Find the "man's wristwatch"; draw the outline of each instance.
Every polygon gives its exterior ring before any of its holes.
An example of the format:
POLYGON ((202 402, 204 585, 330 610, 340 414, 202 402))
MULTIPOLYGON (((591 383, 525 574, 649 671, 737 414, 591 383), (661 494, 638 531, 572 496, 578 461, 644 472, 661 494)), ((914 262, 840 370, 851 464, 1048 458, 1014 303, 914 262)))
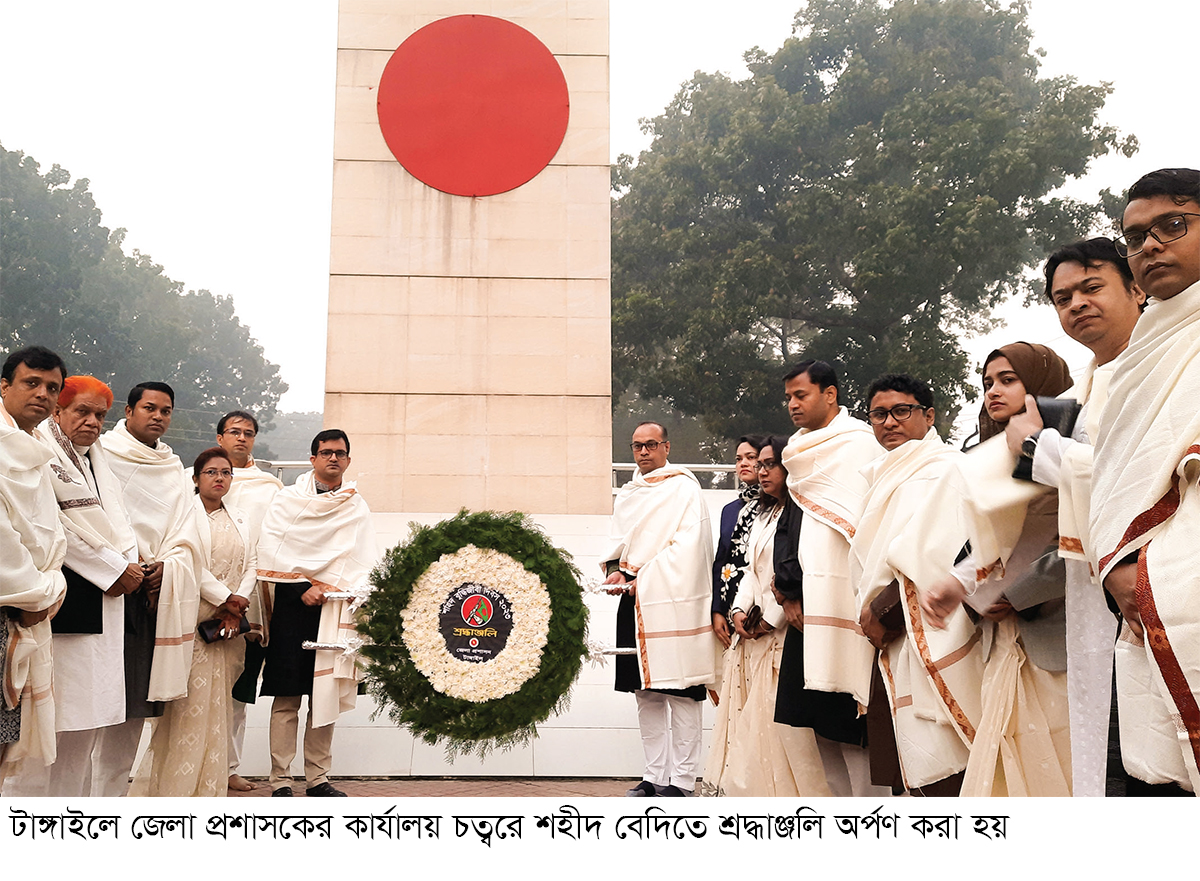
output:
POLYGON ((1027 436, 1022 442, 1018 459, 1012 474, 1013 478, 1032 482, 1032 467, 1037 448, 1038 440, 1042 429, 1027 436))

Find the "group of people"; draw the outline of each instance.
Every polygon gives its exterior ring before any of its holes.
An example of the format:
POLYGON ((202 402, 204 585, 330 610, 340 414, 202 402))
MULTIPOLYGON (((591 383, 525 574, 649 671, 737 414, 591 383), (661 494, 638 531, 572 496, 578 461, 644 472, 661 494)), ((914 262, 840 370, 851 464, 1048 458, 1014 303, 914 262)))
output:
POLYGON ((115 396, 96 376, 69 375, 61 357, 38 345, 10 353, 0 373, 0 656, 4 695, 0 710, 0 776, 6 796, 218 796, 255 787, 238 773, 248 704, 259 694, 272 696, 270 736, 272 796, 293 796, 292 771, 302 697, 309 696, 303 755, 307 796, 344 796, 328 780, 335 720, 356 700, 359 672, 337 648, 305 649, 305 641, 336 647, 351 621, 351 596, 364 592, 378 555, 369 510, 345 472, 350 463, 350 439, 339 429, 322 430, 311 442, 311 469, 289 487, 254 463, 257 418, 242 409, 225 414, 216 425, 216 445, 198 454, 189 471, 162 438, 170 427, 175 391, 163 382, 142 382, 129 391, 122 420, 101 434, 115 396))
POLYGON ((631 436, 637 472, 614 500, 612 547, 605 556, 608 592, 619 595, 616 688, 635 693, 645 759, 644 779, 627 794, 642 797, 712 794, 767 796, 1193 795, 1200 791, 1200 581, 1193 542, 1200 524, 1200 170, 1163 169, 1141 177, 1128 192, 1120 236, 1072 243, 1053 252, 1044 266, 1045 294, 1067 335, 1090 349, 1094 358, 1076 383, 1062 358, 1046 346, 1017 341, 989 353, 983 365, 978 441, 960 451, 938 437, 933 393, 922 378, 896 373, 879 376, 866 391, 864 422, 842 407, 835 370, 824 361, 804 360, 782 379, 793 436, 742 436, 734 452, 740 495, 723 510, 716 544, 696 478, 668 460, 670 441, 662 424, 643 422, 631 436), (702 767, 700 708, 707 695, 718 706, 709 755, 702 767))

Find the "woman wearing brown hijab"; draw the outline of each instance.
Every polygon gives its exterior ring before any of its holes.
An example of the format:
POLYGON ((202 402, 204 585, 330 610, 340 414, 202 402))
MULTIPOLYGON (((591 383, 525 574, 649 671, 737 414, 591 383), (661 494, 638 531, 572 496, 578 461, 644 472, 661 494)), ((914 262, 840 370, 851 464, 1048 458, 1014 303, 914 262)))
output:
POLYGON ((984 363, 979 454, 968 456, 964 464, 972 538, 974 581, 967 584, 968 603, 978 613, 986 658, 981 719, 972 746, 961 795, 1070 795, 1070 762, 1067 711, 1064 589, 1066 572, 1057 553, 1057 494, 1007 476, 1012 467, 1003 433, 1009 419, 1025 409, 1025 395, 1056 397, 1073 385, 1066 363, 1047 346, 1018 342, 993 350, 984 363), (984 473, 984 462, 1003 459, 1001 474, 984 473))

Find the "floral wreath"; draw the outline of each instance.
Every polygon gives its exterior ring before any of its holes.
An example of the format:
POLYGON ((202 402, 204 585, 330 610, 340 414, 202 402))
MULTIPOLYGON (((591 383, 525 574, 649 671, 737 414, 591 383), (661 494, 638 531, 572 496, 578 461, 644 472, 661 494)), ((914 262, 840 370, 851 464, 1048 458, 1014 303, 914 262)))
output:
MULTIPOLYGON (((430 745, 443 740, 451 757, 460 753, 484 755, 496 746, 510 748, 536 737, 536 725, 565 708, 570 688, 578 675, 586 652, 587 613, 578 580, 579 574, 569 555, 555 547, 525 514, 463 511, 433 527, 414 524, 408 542, 391 549, 371 576, 374 586, 357 629, 370 642, 360 652, 368 661, 368 688, 393 720, 430 745), (462 595, 485 597, 486 616, 506 614, 512 630, 496 655, 483 661, 460 660, 448 647, 444 621, 462 595)), ((475 634, 492 633, 482 612, 454 633, 475 634)))

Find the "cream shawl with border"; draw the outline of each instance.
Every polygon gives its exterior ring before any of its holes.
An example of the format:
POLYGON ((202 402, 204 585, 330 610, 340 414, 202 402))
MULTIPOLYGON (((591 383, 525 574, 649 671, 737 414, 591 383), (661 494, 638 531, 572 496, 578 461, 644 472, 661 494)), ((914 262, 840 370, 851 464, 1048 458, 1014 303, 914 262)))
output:
MULTIPOLYGON (((66 550, 66 541, 53 492, 49 466, 53 454, 39 435, 22 432, 0 403, 0 531, 0 604, 28 611, 40 611, 53 607, 65 595, 66 585, 61 569, 66 550)), ((8 707, 22 706, 20 740, 4 749, 5 766, 24 760, 39 760, 48 765, 56 759, 55 720, 52 686, 53 664, 49 618, 28 628, 6 618, 0 625, 9 627, 8 655, 3 661, 3 696, 8 707)))
POLYGON ((610 549, 601 559, 619 561, 620 569, 636 577, 635 628, 642 687, 680 689, 696 685, 712 685, 716 680, 716 642, 711 623, 711 578, 714 550, 708 511, 697 480, 687 469, 667 463, 661 468, 644 475, 639 472, 619 492, 614 502, 610 549))
MULTIPOLYGON (((1196 538, 1200 533, 1200 310, 1200 282, 1165 301, 1152 301, 1137 324, 1127 349, 1114 361, 1114 375, 1101 417, 1095 454, 1090 525, 1101 580, 1131 552, 1138 551, 1136 599, 1146 635, 1146 652, 1154 682, 1165 700, 1187 778, 1175 781, 1200 794, 1200 578, 1196 566, 1196 538)), ((1158 764, 1155 753, 1162 739, 1151 739, 1149 730, 1143 742, 1122 743, 1123 753, 1132 757, 1145 750, 1145 762, 1158 764)))
MULTIPOLYGON (((380 558, 369 508, 353 482, 346 481, 336 490, 318 495, 314 473, 310 471, 276 494, 263 521, 258 546, 258 579, 272 583, 292 583, 307 582, 330 591, 354 591, 370 587, 370 574, 380 558)), ((352 657, 339 651, 318 651, 315 665, 312 698, 314 728, 334 723, 342 712, 353 709, 361 673, 352 657)), ((322 606, 317 642, 343 643, 357 631, 346 600, 330 600, 322 606)))
POLYGON ((272 500, 283 487, 283 482, 273 474, 262 470, 251 460, 246 468, 233 467, 233 480, 225 499, 226 505, 236 507, 246 512, 256 526, 260 524, 272 500))
POLYGON ((799 543, 799 561, 803 572, 804 656, 805 684, 808 689, 852 694, 864 709, 868 702, 874 649, 861 633, 849 570, 849 546, 857 528, 867 484, 860 469, 884 453, 867 424, 851 417, 843 406, 828 426, 814 431, 802 429, 792 436, 782 454, 788 473, 788 490, 803 512, 799 543))
POLYGON ((156 616, 155 645, 147 700, 164 701, 186 696, 199 604, 199 587, 203 564, 203 549, 193 510, 194 486, 170 447, 160 441, 153 449, 130 435, 123 419, 100 439, 111 469, 119 483, 143 564, 163 562, 163 578, 156 616))
POLYGON ((851 551, 851 568, 861 609, 893 580, 899 581, 907 633, 880 653, 879 665, 888 694, 903 775, 908 788, 922 787, 964 770, 981 712, 980 693, 984 668, 979 629, 961 606, 948 616, 944 630, 931 627, 919 607, 919 592, 945 577, 966 539, 958 483, 954 478, 963 455, 942 441, 932 428, 922 440, 906 442, 862 470, 870 485, 851 551))

